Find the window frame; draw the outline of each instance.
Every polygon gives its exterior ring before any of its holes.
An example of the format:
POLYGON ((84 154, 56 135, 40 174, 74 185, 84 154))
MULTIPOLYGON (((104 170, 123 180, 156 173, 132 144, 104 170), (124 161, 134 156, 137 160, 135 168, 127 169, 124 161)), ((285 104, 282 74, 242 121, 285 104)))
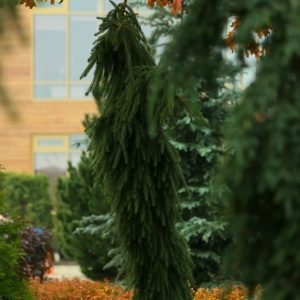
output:
MULTIPOLYGON (((67 163, 72 160, 71 159, 71 155, 74 154, 80 154, 84 151, 88 151, 86 149, 82 149, 78 148, 74 149, 71 148, 70 137, 73 135, 81 135, 87 137, 84 133, 67 133, 63 134, 33 134, 32 137, 32 149, 31 153, 32 161, 32 173, 35 173, 36 170, 35 165, 35 156, 36 154, 49 153, 61 153, 66 154, 67 163), (62 140, 64 145, 60 146, 40 146, 39 143, 40 140, 62 140)), ((67 175, 67 168, 66 170, 65 169, 67 175)))
POLYGON ((101 10, 92 12, 86 11, 70 11, 69 7, 70 7, 69 1, 65 1, 60 4, 56 4, 55 6, 43 7, 38 7, 32 10, 31 11, 31 30, 32 34, 31 47, 31 99, 35 102, 49 102, 53 101, 55 102, 59 101, 60 102, 65 101, 78 102, 82 101, 85 102, 90 101, 94 101, 93 97, 71 98, 71 86, 87 85, 87 89, 91 82, 91 80, 80 80, 78 77, 78 80, 71 80, 70 67, 70 33, 71 29, 70 22, 71 16, 88 16, 93 17, 97 17, 104 14, 104 0, 98 0, 100 3, 101 10), (61 15, 65 17, 66 33, 66 47, 65 51, 66 59, 66 80, 48 81, 39 80, 35 80, 34 76, 35 60, 35 29, 34 25, 35 23, 34 18, 39 15, 61 15), (66 98, 47 98, 35 97, 35 87, 44 85, 60 85, 66 88, 66 98))
MULTIPOLYGON (((100 11, 70 11, 70 1, 64 1, 60 4, 55 4, 54 6, 42 7, 37 2, 37 8, 30 10, 31 16, 31 25, 30 25, 33 38, 32 37, 31 44, 32 53, 31 62, 31 99, 35 102, 65 102, 63 101, 72 102, 81 102, 94 101, 93 97, 71 98, 71 86, 73 85, 78 86, 83 85, 87 85, 87 89, 90 84, 91 80, 78 80, 70 80, 70 26, 70 16, 86 16, 103 17, 109 12, 110 8, 107 11, 105 8, 105 3, 109 0, 98 0, 100 3, 100 11), (56 15, 58 14, 62 15, 66 17, 66 81, 36 81, 34 78, 34 68, 35 64, 34 59, 35 52, 34 17, 37 15, 56 15), (66 87, 66 98, 39 98, 34 96, 35 92, 35 86, 39 85, 61 85, 66 87)), ((134 7, 134 11, 141 16, 151 15, 154 12, 149 7, 145 10, 134 7)))

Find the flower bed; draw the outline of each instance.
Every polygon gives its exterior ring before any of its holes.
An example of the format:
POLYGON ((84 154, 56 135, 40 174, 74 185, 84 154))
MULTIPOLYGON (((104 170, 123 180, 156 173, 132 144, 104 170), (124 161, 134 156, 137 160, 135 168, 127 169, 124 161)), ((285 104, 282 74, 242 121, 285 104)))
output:
MULTIPOLYGON (((125 291, 123 288, 115 286, 107 281, 101 282, 97 282, 85 280, 81 280, 77 278, 72 279, 66 279, 60 280, 56 279, 45 282, 41 284, 38 280, 32 280, 30 287, 37 300, 128 300, 132 299, 133 291, 125 291)), ((246 288, 233 286, 229 291, 228 288, 200 289, 194 291, 194 300, 247 300, 247 292, 246 288)), ((258 295, 258 291, 256 299, 259 299, 258 295)))

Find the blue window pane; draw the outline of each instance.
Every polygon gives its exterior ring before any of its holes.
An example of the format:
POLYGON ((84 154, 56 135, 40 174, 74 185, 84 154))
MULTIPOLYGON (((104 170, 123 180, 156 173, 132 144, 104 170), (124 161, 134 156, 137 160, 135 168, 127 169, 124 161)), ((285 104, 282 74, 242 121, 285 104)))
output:
POLYGON ((70 0, 70 10, 73 11, 83 11, 96 12, 101 10, 101 0, 70 0))
POLYGON ((67 93, 66 86, 64 85, 35 85, 34 88, 34 98, 41 99, 66 99, 67 97, 67 93))
POLYGON ((82 135, 74 134, 75 135, 70 135, 69 146, 71 150, 85 150, 87 149, 88 141, 88 137, 86 135, 82 135))
POLYGON ((85 96, 85 94, 88 88, 88 85, 71 85, 70 88, 70 98, 73 99, 93 99, 93 97, 90 93, 88 96, 85 96))
POLYGON ((34 79, 37 81, 53 81, 66 80, 66 23, 65 16, 59 15, 37 15, 34 19, 34 79))
MULTIPOLYGON (((90 55, 91 49, 96 38, 95 38, 94 34, 98 31, 99 21, 96 17, 84 16, 71 16, 70 19, 70 74, 71 80, 75 81, 79 80, 82 73, 87 65, 87 61, 90 55)), ((84 80, 91 80, 93 75, 93 71, 91 71, 88 77, 84 78, 84 80)))

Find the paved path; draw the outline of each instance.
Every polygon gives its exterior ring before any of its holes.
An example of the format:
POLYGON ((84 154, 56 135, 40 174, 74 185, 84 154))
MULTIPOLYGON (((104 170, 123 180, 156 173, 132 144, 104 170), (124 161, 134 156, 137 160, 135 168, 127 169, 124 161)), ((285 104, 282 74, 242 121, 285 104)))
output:
POLYGON ((54 271, 52 274, 48 274, 47 277, 52 278, 62 279, 63 277, 68 278, 72 278, 77 277, 81 279, 87 279, 82 273, 79 266, 75 264, 69 264, 65 265, 61 264, 59 265, 54 265, 54 271))

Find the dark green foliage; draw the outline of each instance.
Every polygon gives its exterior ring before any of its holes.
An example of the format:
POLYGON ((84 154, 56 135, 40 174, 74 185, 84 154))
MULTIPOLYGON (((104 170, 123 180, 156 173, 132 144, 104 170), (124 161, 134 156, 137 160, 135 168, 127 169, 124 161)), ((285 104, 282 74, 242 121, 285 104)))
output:
POLYGON ((235 10, 243 16, 243 24, 238 35, 239 40, 249 36, 254 25, 258 28, 271 24, 274 29, 266 57, 261 60, 256 80, 247 90, 242 104, 237 107, 233 115, 232 121, 227 131, 229 146, 235 150, 235 155, 228 158, 224 167, 225 177, 230 179, 230 186, 232 190, 230 197, 232 213, 232 227, 236 235, 236 244, 229 264, 242 271, 243 280, 251 286, 261 282, 263 289, 262 299, 270 300, 299 299, 300 291, 300 256, 299 252, 300 244, 299 240, 300 230, 299 222, 300 214, 300 128, 299 124, 300 116, 300 104, 299 100, 300 90, 299 82, 300 78, 300 41, 297 37, 299 32, 300 18, 300 7, 298 2, 274 1, 261 1, 240 3, 235 10))
POLYGON ((95 237, 101 244, 104 250, 105 260, 101 260, 101 266, 107 279, 108 276, 115 276, 114 280, 122 284, 125 275, 122 267, 124 264, 123 258, 120 250, 116 242, 116 238, 115 229, 113 225, 113 216, 110 212, 105 214, 97 215, 91 215, 86 217, 82 217, 79 224, 75 231, 75 235, 92 236, 95 242, 95 237))
MULTIPOLYGON (((175 121, 168 129, 173 144, 179 152, 181 159, 180 163, 188 186, 188 191, 182 186, 180 190, 183 222, 178 224, 182 234, 188 242, 194 264, 193 274, 197 285, 215 283, 224 280, 220 267, 225 248, 230 241, 225 214, 226 203, 218 195, 211 183, 216 172, 216 165, 224 152, 222 127, 229 110, 229 101, 233 102, 240 96, 238 92, 224 87, 225 80, 218 79, 214 90, 210 90, 210 98, 206 93, 204 81, 198 80, 195 96, 186 98, 190 104, 192 102, 194 121, 185 109, 180 107, 176 110, 175 121), (200 113, 206 122, 199 122, 198 117, 200 113)), ((143 22, 153 27, 153 34, 149 42, 155 44, 162 36, 175 35, 180 28, 183 14, 188 13, 192 1, 183 1, 183 12, 176 18, 170 14, 168 9, 157 6, 154 13, 144 18, 143 22)))
MULTIPOLYGON (((6 215, 1 215, 4 211, 5 207, 3 191, 4 190, 0 189, 0 262, 0 299, 6 300, 33 299, 30 295, 26 278, 19 276, 17 267, 20 260, 24 258, 24 253, 22 252, 21 247, 19 232, 22 228, 22 224, 18 221, 15 221, 6 215)), ((0 182, 4 181, 4 175, 2 172, 2 168, 0 165, 0 182)))
POLYGON ((52 221, 51 212, 53 208, 49 194, 49 185, 48 178, 43 175, 31 175, 8 173, 2 183, 2 186, 4 190, 7 201, 7 211, 10 215, 12 212, 20 214, 21 218, 34 223, 34 226, 40 228, 45 227, 52 228, 52 221))
POLYGON ((20 234, 22 251, 26 254, 23 259, 19 262, 18 267, 19 273, 26 277, 31 278, 39 277, 41 282, 42 282, 46 273, 53 265, 53 248, 51 244, 52 234, 46 229, 41 229, 33 228, 29 226, 25 226, 22 230, 20 234))
POLYGON ((202 0, 198 0, 188 6, 189 14, 186 16, 173 34, 171 42, 164 53, 160 65, 161 75, 156 77, 155 84, 156 88, 153 93, 153 99, 163 91, 167 94, 169 103, 178 91, 178 88, 183 88, 189 97, 194 96, 194 87, 201 78, 203 90, 210 96, 210 92, 215 93, 219 86, 218 80, 226 75, 227 66, 223 62, 223 55, 222 50, 225 45, 223 34, 230 13, 226 11, 227 3, 233 1, 219 0, 214 0, 210 1, 202 0))
MULTIPOLYGON (((237 94, 236 92, 224 90, 216 99, 209 98, 200 88, 198 100, 194 105, 202 114, 210 125, 205 126, 194 120, 186 113, 179 113, 176 117, 176 125, 170 128, 170 133, 173 139, 172 143, 178 150, 181 157, 181 164, 188 188, 188 194, 184 187, 181 188, 181 201, 183 222, 179 224, 181 232, 187 241, 191 250, 192 258, 195 266, 193 272, 197 285, 224 280, 220 270, 221 261, 225 248, 230 240, 227 223, 225 219, 225 210, 227 205, 213 190, 212 181, 215 175, 216 165, 220 159, 224 152, 222 127, 224 123, 229 110, 228 105, 228 100, 233 101, 237 94)), ((223 83, 220 82, 220 89, 223 83)))
MULTIPOLYGON (((267 54, 260 62, 255 82, 247 89, 243 100, 233 112, 232 121, 226 132, 227 146, 234 155, 227 157, 223 170, 223 181, 227 181, 231 191, 228 198, 231 204, 231 228, 235 235, 235 244, 230 251, 229 267, 239 272, 243 281, 251 287, 261 282, 263 288, 262 299, 298 299, 300 294, 299 247, 298 237, 300 233, 298 221, 300 216, 300 185, 299 104, 299 65, 300 60, 298 32, 299 26, 300 7, 297 1, 273 1, 269 0, 247 1, 229 1, 223 0, 209 1, 197 0, 176 37, 172 46, 175 54, 165 58, 165 66, 172 66, 172 78, 177 86, 187 86, 203 71, 202 79, 207 81, 209 88, 214 86, 213 74, 218 75, 222 62, 212 60, 214 52, 220 45, 219 41, 227 16, 238 15, 242 21, 236 36, 236 42, 247 43, 253 39, 253 30, 262 29, 271 24, 275 30, 266 42, 269 46, 267 54), (210 50, 206 56, 203 51, 210 50)), ((242 49, 238 54, 240 64, 244 63, 242 49)), ((166 88, 173 92, 174 82, 166 88)))
POLYGON ((82 227, 81 219, 93 215, 98 215, 107 213, 110 209, 109 198, 103 194, 103 186, 99 185, 93 187, 93 178, 91 170, 91 160, 90 155, 83 153, 77 169, 69 163, 68 170, 69 176, 64 178, 59 178, 56 187, 56 193, 58 202, 57 217, 59 221, 59 226, 56 233, 62 252, 68 257, 74 259, 80 266, 83 273, 90 278, 97 280, 115 277, 116 273, 115 269, 103 270, 103 268, 109 261, 108 253, 110 249, 110 242, 102 239, 100 234, 97 234, 98 239, 95 239, 95 235, 91 235, 81 231, 74 235, 75 230, 82 227))
POLYGON ((84 75, 96 64, 95 76, 90 89, 97 88, 101 81, 105 102, 105 108, 100 118, 94 122, 91 140, 91 147, 94 155, 93 164, 95 176, 98 183, 103 181, 112 198, 112 210, 114 214, 114 224, 126 266, 126 281, 129 287, 134 288, 134 299, 143 300, 187 300, 192 298, 188 281, 192 281, 191 270, 191 263, 186 244, 177 231, 175 225, 180 219, 178 189, 182 176, 176 151, 169 142, 161 127, 165 121, 162 112, 166 113, 163 98, 156 102, 160 105, 154 124, 156 135, 150 139, 148 134, 147 113, 149 87, 151 76, 155 65, 133 11, 127 6, 120 4, 102 20, 97 40, 91 54, 88 67, 84 75))

